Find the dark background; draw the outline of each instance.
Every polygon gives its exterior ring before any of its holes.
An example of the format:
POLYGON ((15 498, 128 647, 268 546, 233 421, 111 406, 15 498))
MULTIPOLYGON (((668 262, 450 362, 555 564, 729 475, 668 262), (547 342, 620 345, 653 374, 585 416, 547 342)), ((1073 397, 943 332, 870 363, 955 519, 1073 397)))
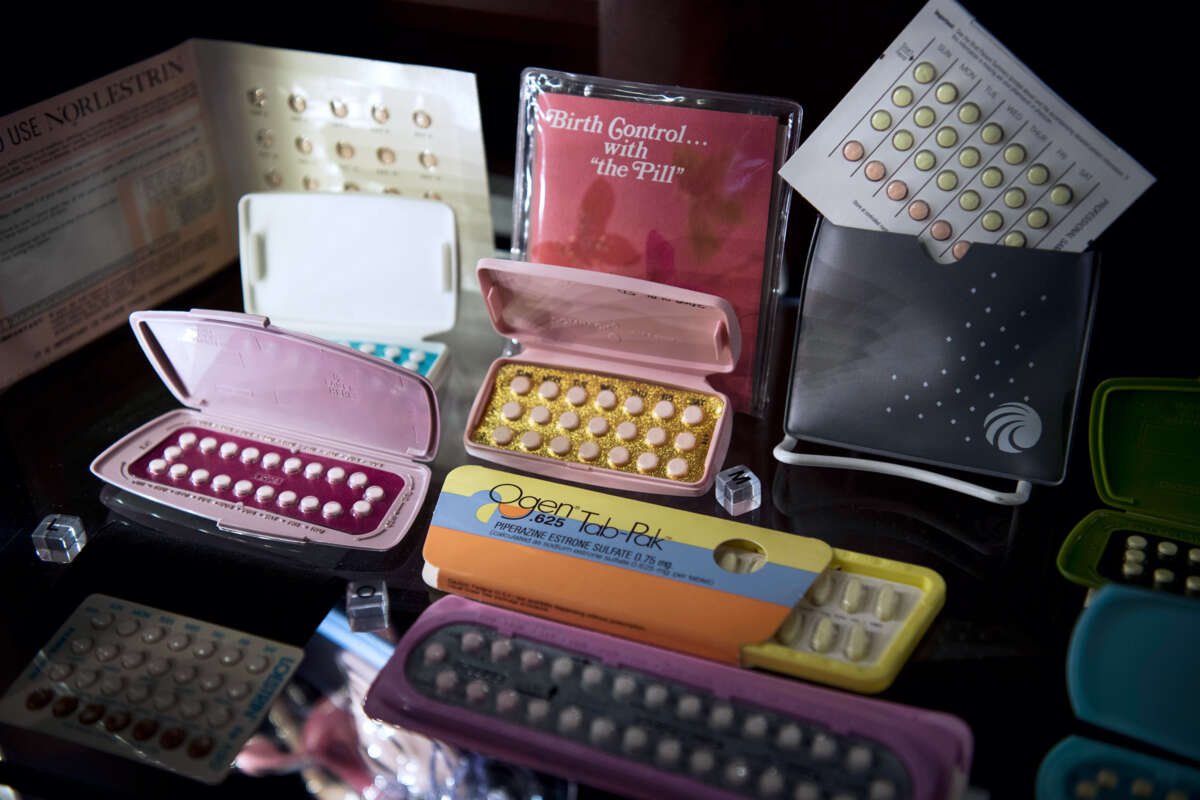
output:
MULTIPOLYGON (((477 76, 490 174, 508 178, 513 172, 519 71, 528 66, 794 99, 805 108, 802 136, 814 129, 920 7, 920 3, 481 0, 438 0, 294 5, 220 2, 189 5, 141 1, 73 6, 8 2, 0 15, 0 116, 175 46, 188 37, 205 37, 475 71, 477 76)), ((1099 504, 1091 483, 1085 426, 1077 424, 1066 482, 1058 488, 1037 487, 1027 507, 1002 509, 885 477, 774 467, 767 454, 782 433, 777 402, 772 420, 740 418, 729 463, 749 463, 764 480, 764 508, 748 521, 827 539, 836 546, 928 564, 945 574, 949 587, 947 607, 886 698, 960 714, 975 730, 976 754, 972 782, 999 798, 1030 796, 1036 765, 1053 744, 1072 732, 1122 741, 1074 720, 1065 694, 1065 650, 1084 593, 1058 576, 1052 558, 1072 525, 1099 504)), ((87 464, 96 453, 135 426, 173 406, 123 327, 0 395, 0 684, 6 684, 29 658, 22 648, 42 642, 79 598, 104 581, 150 598, 169 592, 186 595, 181 612, 302 644, 344 585, 328 571, 212 554, 129 529, 108 537, 67 571, 30 562, 27 534, 45 513, 90 511, 89 526, 105 520, 87 464)), ((979 21, 1079 112, 1147 168, 1159 181, 1096 244, 1102 255, 1100 297, 1079 412, 1084 420, 1093 388, 1104 378, 1130 375, 1196 377, 1194 245, 1198 140, 1193 70, 1185 65, 1187 31, 1167 4, 1115 5, 1014 1, 964 3, 979 21)), ((241 796, 303 793, 298 779, 231 780, 217 792, 67 748, 42 752, 32 768, 20 759, 0 763, 0 779, 40 796, 241 796)), ((411 535, 387 567, 400 626, 427 602, 419 578, 419 537, 411 535)), ((240 308, 236 266, 170 302, 171 307, 240 308)), ((795 195, 788 252, 795 286, 816 213, 795 195)), ((774 352, 785 368, 792 351, 786 325, 774 352)), ((444 449, 458 432, 445 428, 444 449)))

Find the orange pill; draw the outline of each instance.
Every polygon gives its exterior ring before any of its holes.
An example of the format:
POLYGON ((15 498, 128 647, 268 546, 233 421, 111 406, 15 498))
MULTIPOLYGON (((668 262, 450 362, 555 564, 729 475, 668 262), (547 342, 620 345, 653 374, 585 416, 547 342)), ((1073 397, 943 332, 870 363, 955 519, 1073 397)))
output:
POLYGON ((854 162, 859 160, 864 156, 865 152, 863 145, 859 142, 853 140, 846 143, 843 148, 843 155, 846 160, 854 162))
POLYGON ((864 169, 864 173, 867 178, 872 181, 879 181, 883 179, 886 174, 886 168, 880 161, 870 161, 864 169))
POLYGON ((898 201, 905 199, 908 193, 907 185, 903 181, 893 180, 887 185, 886 192, 888 197, 893 200, 898 201))
POLYGON ((908 211, 911 218, 918 221, 922 221, 928 217, 930 213, 930 207, 925 201, 917 200, 909 205, 908 211))
POLYGON ((952 233, 952 228, 950 224, 943 220, 938 220, 931 225, 930 230, 931 235, 935 240, 943 241, 949 238, 952 233))

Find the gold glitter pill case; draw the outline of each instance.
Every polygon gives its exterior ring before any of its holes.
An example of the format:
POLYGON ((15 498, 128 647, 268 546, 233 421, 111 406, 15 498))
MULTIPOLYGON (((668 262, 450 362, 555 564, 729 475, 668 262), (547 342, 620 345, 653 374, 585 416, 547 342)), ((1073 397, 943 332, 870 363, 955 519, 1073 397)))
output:
POLYGON ((522 343, 521 355, 494 362, 471 410, 464 437, 466 451, 481 458, 539 474, 623 490, 697 496, 710 488, 723 462, 732 428, 728 398, 710 387, 705 376, 734 370, 742 343, 736 315, 728 302, 718 297, 641 280, 558 266, 482 259, 476 273, 495 330, 522 343))

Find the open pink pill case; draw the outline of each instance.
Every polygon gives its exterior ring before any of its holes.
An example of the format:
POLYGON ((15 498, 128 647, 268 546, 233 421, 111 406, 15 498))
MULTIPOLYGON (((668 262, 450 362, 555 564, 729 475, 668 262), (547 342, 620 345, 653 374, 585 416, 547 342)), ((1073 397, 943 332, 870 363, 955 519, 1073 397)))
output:
POLYGON ((728 450, 733 414, 727 397, 710 387, 705 376, 733 371, 741 349, 740 329, 732 306, 722 298, 647 281, 574 268, 482 258, 476 270, 492 325, 501 335, 520 341, 521 354, 494 361, 470 411, 463 445, 471 455, 511 467, 560 479, 632 491, 697 496, 710 488, 728 450))
POLYGON ((143 497, 215 521, 223 530, 251 536, 369 550, 387 550, 403 539, 423 503, 432 473, 424 463, 436 456, 439 433, 438 401, 429 382, 418 374, 342 345, 272 326, 266 317, 223 311, 195 310, 188 312, 142 311, 131 314, 130 325, 161 379, 185 408, 171 411, 133 431, 97 457, 90 468, 102 480, 143 497))

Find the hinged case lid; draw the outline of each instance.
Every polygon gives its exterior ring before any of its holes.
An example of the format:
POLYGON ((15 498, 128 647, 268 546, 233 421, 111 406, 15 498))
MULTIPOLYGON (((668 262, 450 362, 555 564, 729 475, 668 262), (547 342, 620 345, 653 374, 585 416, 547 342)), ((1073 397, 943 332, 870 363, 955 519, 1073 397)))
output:
POLYGON ((574 268, 482 258, 476 270, 492 324, 501 335, 519 340, 527 346, 568 351, 699 375, 731 372, 741 352, 741 332, 731 304, 719 297, 647 281, 574 268))
POLYGON ((1105 504, 1124 510, 1191 523, 1200 523, 1200 381, 1188 379, 1136 378, 1117 378, 1103 381, 1094 393, 1089 426, 1089 445, 1093 476, 1097 492, 1105 504))
POLYGON ((129 321, 146 355, 165 384, 183 405, 228 419, 291 430, 304 437, 339 441, 363 450, 402 455, 419 460, 430 460, 436 455, 439 429, 437 399, 431 385, 421 376, 355 350, 310 336, 274 327, 266 317, 232 312, 197 309, 190 311, 141 311, 132 313, 129 321))
POLYGON ((363 338, 381 341, 413 340, 454 327, 457 311, 458 251, 454 212, 443 202, 411 198, 349 194, 263 193, 245 195, 239 203, 239 236, 244 309, 249 313, 268 315, 285 327, 328 338, 363 338))

